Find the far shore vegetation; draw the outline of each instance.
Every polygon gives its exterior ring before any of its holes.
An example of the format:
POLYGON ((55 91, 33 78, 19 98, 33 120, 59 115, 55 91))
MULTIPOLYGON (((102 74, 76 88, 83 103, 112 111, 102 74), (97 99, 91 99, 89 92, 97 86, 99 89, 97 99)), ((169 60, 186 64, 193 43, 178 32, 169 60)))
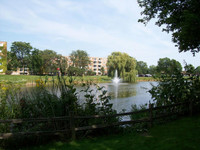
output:
MULTIPOLYGON (((26 84, 28 85, 35 84, 37 79, 46 80, 49 82, 50 82, 54 80, 57 80, 57 77, 55 76, 46 76, 28 75, 0 75, 0 82, 5 82, 10 83, 8 82, 12 83, 26 85, 26 84)), ((99 83, 107 83, 112 82, 112 78, 107 76, 85 76, 81 77, 73 77, 75 84, 80 84, 84 82, 99 83)), ((136 77, 136 81, 138 82, 147 81, 158 81, 155 78, 151 77, 136 77)), ((65 77, 67 82, 69 78, 71 78, 66 76, 65 75, 64 79, 65 77)))

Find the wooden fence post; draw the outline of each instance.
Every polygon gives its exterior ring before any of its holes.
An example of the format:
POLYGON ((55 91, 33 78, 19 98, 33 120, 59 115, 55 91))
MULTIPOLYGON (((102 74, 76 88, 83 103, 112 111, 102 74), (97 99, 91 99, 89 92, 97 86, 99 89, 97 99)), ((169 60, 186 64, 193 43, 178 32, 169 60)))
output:
POLYGON ((76 138, 75 127, 74 116, 74 112, 70 112, 70 128, 72 136, 72 140, 75 140, 76 138))
POLYGON ((149 121, 150 121, 149 125, 150 129, 152 127, 153 119, 152 120, 153 116, 153 111, 152 110, 153 106, 150 102, 149 105, 149 121))
POLYGON ((190 100, 189 108, 190 116, 194 115, 193 114, 193 100, 190 100))

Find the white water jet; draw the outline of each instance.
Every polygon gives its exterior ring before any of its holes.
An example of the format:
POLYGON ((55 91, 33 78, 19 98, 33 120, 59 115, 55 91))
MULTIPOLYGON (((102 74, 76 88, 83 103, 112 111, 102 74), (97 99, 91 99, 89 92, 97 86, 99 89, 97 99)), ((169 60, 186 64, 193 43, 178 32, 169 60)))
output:
POLYGON ((112 81, 114 82, 112 83, 116 83, 116 84, 120 82, 121 79, 118 77, 118 73, 116 69, 115 71, 115 75, 112 81))

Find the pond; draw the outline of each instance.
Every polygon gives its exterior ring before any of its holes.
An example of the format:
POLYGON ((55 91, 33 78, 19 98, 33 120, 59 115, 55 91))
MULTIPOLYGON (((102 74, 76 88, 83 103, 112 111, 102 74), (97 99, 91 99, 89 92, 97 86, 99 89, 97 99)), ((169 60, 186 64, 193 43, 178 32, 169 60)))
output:
MULTIPOLYGON (((118 84, 112 83, 103 83, 97 84, 101 87, 104 87, 104 90, 106 90, 108 96, 111 96, 111 101, 109 102, 113 104, 112 108, 116 110, 118 113, 123 111, 127 112, 131 111, 131 106, 135 104, 138 106, 151 102, 152 102, 151 97, 151 96, 148 92, 152 87, 152 85, 150 84, 156 85, 159 83, 155 82, 151 81, 153 82, 147 82, 127 83, 116 83, 118 84)), ((83 104, 84 102, 84 92, 79 92, 87 87, 84 88, 80 86, 76 86, 77 92, 79 96, 79 100, 80 104, 83 104)), ((93 90, 93 94, 96 95, 98 94, 96 93, 94 93, 96 88, 96 86, 93 86, 89 87, 93 90)), ((25 91, 31 91, 31 90, 36 87, 31 87, 27 88, 27 86, 25 91)), ((61 94, 59 93, 61 92, 57 91, 58 96, 61 94)))
MULTIPOLYGON (((151 96, 148 92, 148 90, 150 90, 152 86, 151 84, 156 85, 157 85, 157 82, 138 82, 136 83, 117 83, 119 84, 111 83, 100 83, 99 86, 101 87, 103 86, 105 90, 107 90, 109 96, 111 96, 111 101, 110 101, 113 105, 113 109, 114 109, 118 112, 122 112, 124 109, 126 112, 131 111, 131 106, 135 104, 138 106, 141 105, 151 102, 152 102, 151 97, 151 96)), ((80 89, 81 91, 81 87, 77 87, 78 92, 80 89)), ((95 87, 90 87, 93 88, 95 87)))

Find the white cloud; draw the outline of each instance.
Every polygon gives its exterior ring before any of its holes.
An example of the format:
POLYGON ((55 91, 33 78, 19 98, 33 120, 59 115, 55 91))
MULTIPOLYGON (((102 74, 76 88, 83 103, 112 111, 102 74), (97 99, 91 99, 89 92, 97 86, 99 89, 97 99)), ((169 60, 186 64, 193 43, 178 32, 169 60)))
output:
MULTIPOLYGON (((80 48, 84 45, 85 49, 88 47, 93 47, 90 49, 95 49, 96 55, 108 55, 113 51, 123 51, 140 60, 147 61, 154 64, 161 57, 165 56, 174 57, 177 59, 183 55, 178 55, 177 50, 171 42, 171 36, 166 34, 161 33, 161 29, 151 24, 146 27, 142 24, 137 22, 141 10, 136 2, 132 0, 114 0, 86 1, 59 0, 55 1, 46 0, 42 1, 38 0, 24 1, 20 1, 14 5, 12 0, 8 1, 4 0, 2 5, 0 5, 0 21, 5 23, 3 25, 10 24, 9 32, 18 35, 26 34, 32 37, 32 41, 43 47, 49 41, 54 41, 66 43, 71 47, 80 48), (41 39, 43 39, 40 42, 33 38, 35 35, 41 39)), ((56 48, 54 45, 49 44, 50 49, 56 48)), ((9 28, 1 27, 1 31, 9 28)), ((1 33, 0 37, 4 35, 1 33)), ((184 55, 183 58, 188 57, 184 55)), ((64 49, 67 47, 61 47, 64 49)))

